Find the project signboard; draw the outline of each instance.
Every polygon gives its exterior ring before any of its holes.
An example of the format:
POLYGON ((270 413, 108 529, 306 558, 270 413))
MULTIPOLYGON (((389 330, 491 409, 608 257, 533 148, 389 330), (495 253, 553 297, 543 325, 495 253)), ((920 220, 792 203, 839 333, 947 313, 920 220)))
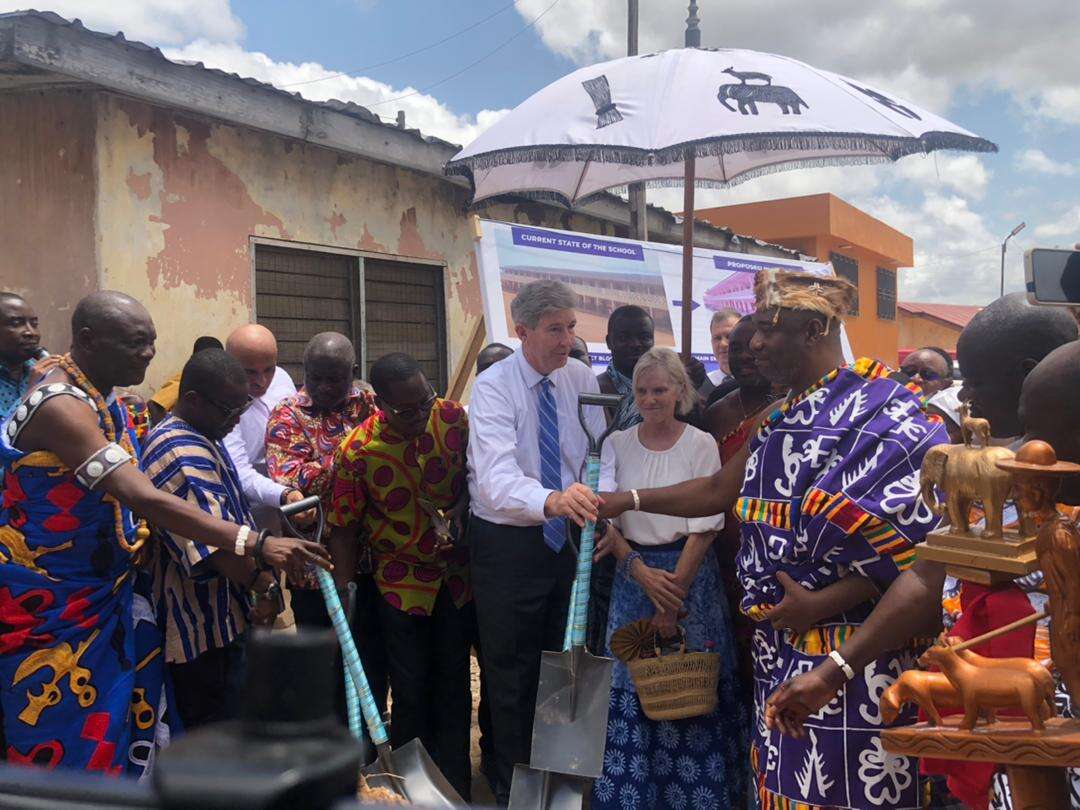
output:
MULTIPOLYGON (((613 309, 626 303, 641 306, 654 317, 657 346, 681 347, 682 287, 682 255, 680 246, 591 235, 484 220, 478 254, 488 339, 517 347, 509 305, 523 286, 538 279, 556 279, 567 283, 578 296, 577 332, 587 343, 595 366, 602 367, 611 359, 605 341, 607 319, 613 309)), ((713 312, 729 309, 746 315, 754 310, 753 285, 755 272, 772 267, 829 276, 834 272, 830 264, 734 253, 697 248, 694 253, 692 307, 692 352, 711 370, 717 367, 712 353, 709 327, 713 312)))

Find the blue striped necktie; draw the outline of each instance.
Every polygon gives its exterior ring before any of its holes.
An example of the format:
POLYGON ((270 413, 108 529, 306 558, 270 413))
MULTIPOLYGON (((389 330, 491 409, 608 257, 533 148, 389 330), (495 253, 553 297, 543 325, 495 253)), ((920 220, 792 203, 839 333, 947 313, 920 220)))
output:
MULTIPOLYGON (((545 377, 540 380, 538 394, 538 442, 540 463, 541 483, 546 489, 562 491, 561 466, 559 448, 559 433, 556 403, 552 392, 553 384, 549 378, 545 377)), ((566 541, 565 518, 559 517, 545 521, 543 528, 544 543, 553 551, 559 553, 566 541)))

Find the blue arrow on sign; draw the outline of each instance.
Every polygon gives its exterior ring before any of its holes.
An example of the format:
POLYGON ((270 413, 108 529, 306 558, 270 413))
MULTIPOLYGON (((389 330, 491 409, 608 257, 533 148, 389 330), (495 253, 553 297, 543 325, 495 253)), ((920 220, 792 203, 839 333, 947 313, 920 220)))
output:
MULTIPOLYGON (((691 312, 702 306, 700 303, 692 299, 691 300, 691 312)), ((672 302, 673 306, 682 308, 682 299, 673 299, 672 302)))

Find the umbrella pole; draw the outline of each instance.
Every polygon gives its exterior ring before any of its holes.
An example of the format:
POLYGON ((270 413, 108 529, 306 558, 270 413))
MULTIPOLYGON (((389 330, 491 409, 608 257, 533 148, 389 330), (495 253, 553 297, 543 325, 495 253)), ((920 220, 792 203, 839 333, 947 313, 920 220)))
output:
POLYGON ((682 319, 681 323, 682 345, 682 355, 684 362, 691 358, 692 336, 692 313, 693 309, 692 294, 694 222, 694 209, 695 205, 694 190, 696 168, 694 151, 690 149, 686 154, 684 161, 685 172, 684 177, 682 290, 682 319))

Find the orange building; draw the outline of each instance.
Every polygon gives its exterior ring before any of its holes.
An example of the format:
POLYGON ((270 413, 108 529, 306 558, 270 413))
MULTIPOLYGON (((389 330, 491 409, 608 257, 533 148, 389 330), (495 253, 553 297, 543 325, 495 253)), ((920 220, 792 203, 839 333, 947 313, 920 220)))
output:
POLYGON ((837 274, 855 283, 859 289, 859 312, 845 321, 855 356, 871 356, 889 364, 897 364, 898 336, 897 305, 897 269, 913 265, 913 242, 911 238, 830 193, 706 209, 697 212, 695 218, 794 249, 825 262, 831 262, 837 274))
POLYGON ((942 348, 955 355, 956 343, 962 330, 982 307, 976 306, 904 302, 899 302, 898 307, 899 341, 899 354, 904 357, 909 351, 926 346, 934 346, 942 348))

